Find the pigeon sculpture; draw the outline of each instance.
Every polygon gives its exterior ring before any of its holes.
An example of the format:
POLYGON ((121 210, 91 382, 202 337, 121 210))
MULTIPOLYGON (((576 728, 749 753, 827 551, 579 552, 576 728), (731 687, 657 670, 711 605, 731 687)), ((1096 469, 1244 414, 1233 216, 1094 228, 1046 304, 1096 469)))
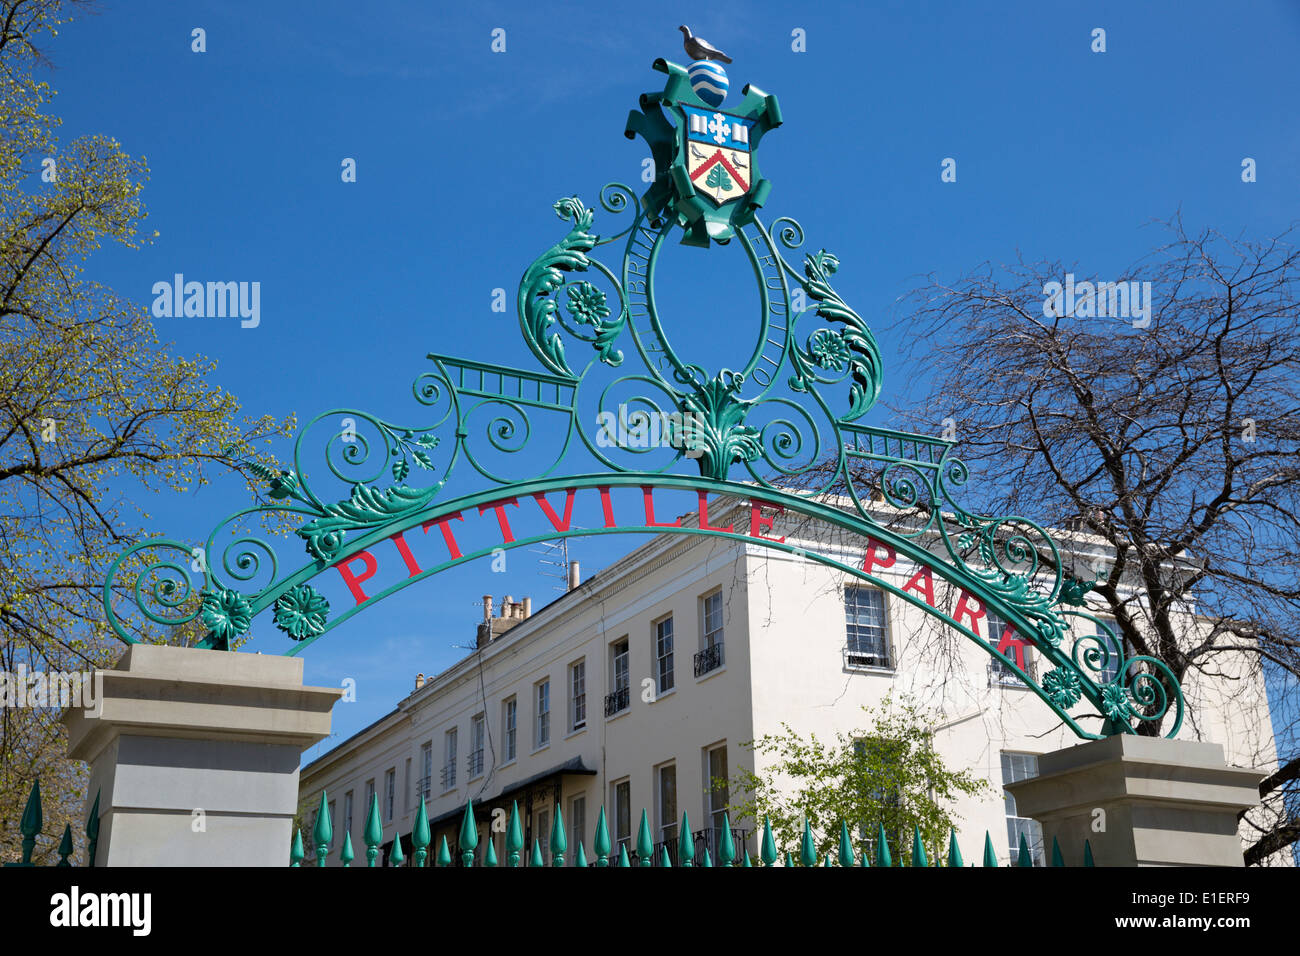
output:
POLYGON ((690 30, 687 26, 683 25, 678 27, 684 36, 684 49, 688 56, 694 61, 709 60, 716 60, 728 64, 732 63, 732 59, 721 51, 714 47, 706 41, 692 35, 690 30))

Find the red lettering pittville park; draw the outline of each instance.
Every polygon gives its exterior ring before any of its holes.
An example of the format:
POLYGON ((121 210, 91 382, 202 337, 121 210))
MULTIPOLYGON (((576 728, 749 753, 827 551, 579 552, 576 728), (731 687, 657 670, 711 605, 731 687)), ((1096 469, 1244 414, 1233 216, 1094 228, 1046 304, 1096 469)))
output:
MULTIPOLYGON (((617 516, 610 488, 606 486, 591 488, 568 488, 553 494, 534 493, 531 500, 507 497, 477 506, 477 516, 495 525, 502 547, 517 543, 510 519, 535 508, 558 533, 568 532, 571 526, 576 495, 598 496, 604 528, 616 528, 631 532, 682 527, 681 520, 666 521, 656 518, 654 497, 657 490, 680 494, 682 489, 640 486, 640 508, 623 504, 626 514, 617 516), (558 512, 552 499, 557 494, 564 495, 563 512, 558 512)), ((706 491, 697 491, 699 529, 778 543, 786 539, 767 535, 782 507, 757 500, 749 501, 749 533, 734 529, 734 525, 716 526, 710 521, 706 491)), ((380 572, 380 556, 390 552, 376 546, 374 550, 366 549, 334 564, 357 606, 371 599, 362 586, 380 572)), ((436 527, 448 564, 465 558, 455 535, 467 516, 458 511, 425 521, 420 527, 426 535, 436 527)), ((408 578, 424 573, 405 536, 411 529, 404 529, 384 540, 394 543, 393 556, 400 560, 408 578)))

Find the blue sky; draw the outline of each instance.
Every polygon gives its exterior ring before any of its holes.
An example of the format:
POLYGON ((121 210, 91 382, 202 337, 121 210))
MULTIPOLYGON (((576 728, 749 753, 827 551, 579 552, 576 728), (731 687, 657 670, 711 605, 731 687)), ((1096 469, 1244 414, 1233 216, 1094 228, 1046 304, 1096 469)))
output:
MULTIPOLYGON (((142 251, 106 249, 93 261, 92 276, 147 305, 153 284, 173 277, 261 282, 261 323, 247 330, 231 319, 160 318, 160 333, 180 352, 218 359, 217 379, 253 413, 312 415, 340 404, 409 416, 409 386, 430 350, 534 369, 513 314, 491 312, 492 289, 505 287, 510 303, 524 267, 564 233, 550 204, 575 192, 594 205, 599 186, 617 178, 638 187, 644 145, 621 135, 639 93, 663 87, 650 64, 659 55, 686 63, 676 26, 683 22, 731 54, 733 90, 749 81, 780 98, 786 123, 762 142, 760 161, 774 188, 765 213, 798 217, 813 248, 829 247, 843 263, 835 287, 874 326, 886 359, 885 402, 906 403, 909 384, 888 374, 907 327, 889 331, 896 301, 930 272, 953 279, 983 262, 1059 256, 1085 274, 1112 277, 1164 239, 1153 222, 1181 211, 1188 225, 1259 237, 1281 230, 1300 211, 1300 128, 1294 121, 1294 66, 1300 42, 1300 2, 735 4, 481 4, 282 2, 243 5, 103 0, 97 14, 67 25, 50 49, 63 138, 103 132, 149 161, 148 226, 160 236, 142 251), (1258 182, 1241 182, 1242 157, 1257 160, 1258 182), (944 157, 957 159, 957 182, 939 180, 944 157), (357 160, 357 182, 340 181, 345 156, 357 160), (1091 52, 1091 30, 1106 29, 1106 53, 1091 52), (491 52, 491 30, 506 30, 506 53, 491 52), (205 29, 207 52, 191 52, 193 28, 205 29), (794 29, 806 31, 806 53, 791 50, 794 29)), ((555 596, 535 559, 514 551, 507 574, 467 566, 408 589, 330 634, 306 654, 308 682, 335 685, 349 675, 358 681, 358 702, 334 712, 339 740, 389 710, 417 673, 443 670, 473 641, 477 594, 555 596)), ((194 538, 246 500, 239 483, 226 481, 187 498, 146 502, 161 532, 194 538)), ((695 257, 675 267, 705 303, 726 299, 736 264, 695 257)), ((590 572, 637 542, 627 538, 578 541, 573 551, 590 572)), ((746 311, 717 308, 712 336, 722 343, 748 320, 746 311)), ((883 402, 868 422, 890 425, 883 402)))

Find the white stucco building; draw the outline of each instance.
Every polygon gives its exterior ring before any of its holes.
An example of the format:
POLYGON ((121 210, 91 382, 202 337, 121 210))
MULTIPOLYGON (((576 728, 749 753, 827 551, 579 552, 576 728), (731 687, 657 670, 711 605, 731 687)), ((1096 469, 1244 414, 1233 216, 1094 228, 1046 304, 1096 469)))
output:
MULTIPOLYGON (((992 784, 991 796, 957 802, 958 838, 967 862, 978 861, 988 831, 1002 863, 1012 862, 1021 830, 1033 837, 1037 825, 1017 817, 1002 784, 1036 772, 1036 755, 1073 744, 1078 739, 1036 695, 1016 682, 980 648, 907 602, 812 560, 750 543, 712 537, 663 534, 536 611, 528 600, 491 607, 476 650, 440 674, 419 681, 393 711, 307 766, 301 771, 300 804, 309 827, 323 787, 328 792, 334 828, 333 866, 346 828, 363 863, 362 835, 372 794, 379 794, 386 858, 395 833, 403 837, 406 854, 419 798, 426 797, 435 848, 443 835, 454 851, 464 805, 472 797, 480 815, 480 858, 489 833, 505 861, 504 834, 490 828, 492 814, 518 803, 529 849, 536 837, 547 848, 555 805, 562 806, 572 858, 579 838, 591 854, 592 832, 603 803, 614 842, 634 844, 642 807, 648 811, 655 841, 675 847, 682 814, 687 812, 699 846, 711 845, 728 793, 709 787, 708 780, 754 767, 755 754, 741 745, 786 724, 829 741, 837 733, 866 728, 862 706, 876 706, 890 691, 909 694, 937 711, 933 743, 950 767, 968 767, 992 784)), ((1229 764, 1267 768, 1277 764, 1263 682, 1250 679, 1185 687, 1190 709, 1180 736, 1222 743, 1229 764)), ((803 519, 782 517, 769 532, 823 553, 837 549, 823 536, 814 542, 803 519)), ((875 571, 903 586, 914 570, 902 561, 875 571)), ((758 853, 752 820, 732 821, 750 852, 758 853)), ((1096 547, 1075 537, 1082 553, 1096 547)))

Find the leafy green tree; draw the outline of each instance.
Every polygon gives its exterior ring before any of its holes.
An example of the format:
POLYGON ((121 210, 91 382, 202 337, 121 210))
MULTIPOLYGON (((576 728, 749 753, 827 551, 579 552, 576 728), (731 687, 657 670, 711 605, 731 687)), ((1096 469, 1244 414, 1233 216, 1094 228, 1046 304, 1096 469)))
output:
MULTIPOLYGON (((60 121, 43 111, 53 91, 37 77, 45 61, 38 47, 55 34, 73 5, 52 0, 3 0, 0 4, 0 660, 0 670, 82 671, 111 664, 121 649, 106 633, 100 596, 106 564, 120 551, 145 535, 148 515, 133 504, 156 492, 188 492, 207 482, 213 468, 223 471, 265 458, 256 447, 293 428, 266 416, 239 423, 237 399, 206 381, 213 362, 172 356, 160 343, 145 309, 84 276, 87 260, 106 241, 133 248, 144 242, 141 194, 148 169, 107 136, 86 136, 64 144, 54 135, 60 121)), ((69 761, 56 708, 0 707, 0 858, 13 859, 19 843, 17 824, 33 779, 40 777, 46 821, 36 858, 49 862, 65 822, 71 822, 81 852, 85 787, 83 768, 69 761)))
POLYGON ((965 769, 951 770, 933 748, 930 727, 939 719, 910 700, 894 701, 888 696, 878 708, 862 708, 871 719, 869 729, 838 733, 831 743, 810 735, 805 739, 783 722, 781 734, 769 734, 743 745, 753 750, 758 773, 744 769, 728 782, 732 792, 744 795, 729 804, 735 820, 750 820, 758 831, 768 816, 779 851, 791 850, 797 860, 806 817, 820 858, 838 851, 842 821, 848 824, 856 855, 868 849, 875 863, 876 838, 883 825, 895 863, 909 863, 914 828, 919 828, 928 855, 945 846, 956 823, 950 804, 961 796, 985 796, 994 793, 988 783, 965 769))

